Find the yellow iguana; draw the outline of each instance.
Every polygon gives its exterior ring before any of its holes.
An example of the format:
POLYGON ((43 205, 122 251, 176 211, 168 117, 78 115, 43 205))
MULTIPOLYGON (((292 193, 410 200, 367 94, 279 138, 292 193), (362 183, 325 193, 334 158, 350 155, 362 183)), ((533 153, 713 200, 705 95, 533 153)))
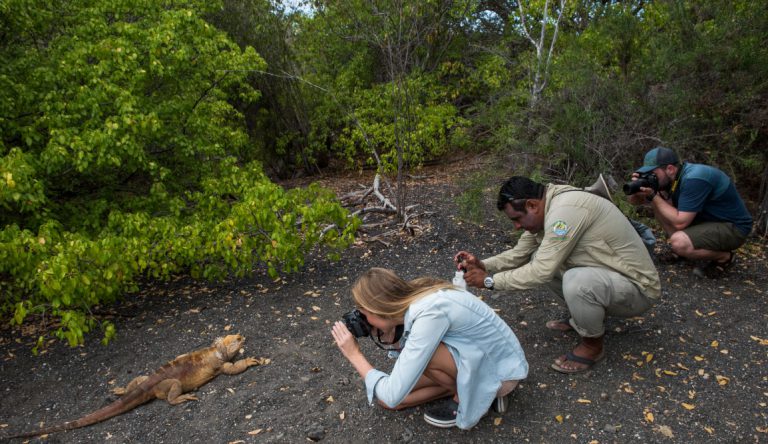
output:
POLYGON ((11 436, 6 438, 15 438, 30 437, 83 427, 103 421, 126 412, 153 399, 165 399, 170 404, 175 405, 191 400, 197 400, 196 396, 186 393, 197 389, 221 373, 229 375, 235 375, 245 371, 248 367, 268 363, 266 359, 256 359, 251 357, 231 362, 238 354, 245 339, 240 335, 228 335, 215 341, 212 346, 179 356, 159 369, 149 376, 140 376, 134 379, 124 388, 115 388, 112 393, 123 396, 114 402, 79 419, 31 432, 11 436))

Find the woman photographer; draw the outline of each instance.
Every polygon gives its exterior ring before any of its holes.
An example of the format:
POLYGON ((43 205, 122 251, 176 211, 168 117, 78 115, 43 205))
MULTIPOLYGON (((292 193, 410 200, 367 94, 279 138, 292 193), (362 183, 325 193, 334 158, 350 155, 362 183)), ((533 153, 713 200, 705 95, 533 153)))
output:
POLYGON ((446 281, 428 278, 405 281, 389 269, 373 268, 363 274, 352 287, 353 300, 372 328, 372 334, 392 339, 398 326, 404 325, 400 353, 390 374, 374 369, 362 353, 354 336, 342 321, 334 324, 332 334, 337 346, 365 381, 368 399, 372 403, 374 398, 385 408, 402 409, 445 397, 449 398, 425 412, 425 420, 433 426, 471 428, 482 418, 491 406, 501 412, 506 410, 507 396, 528 373, 528 365, 518 340, 508 325, 486 304, 467 291, 456 288, 446 281))

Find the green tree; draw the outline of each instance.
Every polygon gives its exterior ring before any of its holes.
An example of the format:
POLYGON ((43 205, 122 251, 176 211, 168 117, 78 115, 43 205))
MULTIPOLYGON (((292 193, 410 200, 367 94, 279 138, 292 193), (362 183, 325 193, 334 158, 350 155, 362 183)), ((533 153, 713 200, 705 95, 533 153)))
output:
MULTIPOLYGON (((762 42, 768 33, 766 4, 744 1, 728 2, 679 0, 663 2, 626 1, 618 2, 579 0, 568 5, 552 62, 548 86, 535 110, 524 110, 523 88, 528 82, 520 82, 489 107, 485 117, 491 130, 493 143, 503 151, 532 154, 533 164, 522 162, 526 169, 536 169, 556 180, 591 183, 599 172, 613 172, 617 179, 626 176, 651 146, 662 144, 675 148, 688 161, 715 164, 731 175, 753 209, 757 210, 759 232, 765 231, 767 167, 765 102, 768 73, 768 50, 762 42)), ((506 57, 510 66, 522 58, 508 53, 506 57)), ((514 73, 511 82, 520 81, 519 73, 514 73)))
MULTIPOLYGON (((768 5, 763 2, 734 1, 725 3, 710 0, 698 2, 679 1, 648 5, 643 38, 647 45, 639 52, 638 62, 644 67, 637 78, 646 87, 645 103, 659 129, 659 138, 682 151, 685 158, 692 161, 715 163, 730 174, 755 207, 766 199, 768 152, 768 104, 765 100, 768 94, 768 50, 764 41, 768 33, 768 5)), ((757 226, 762 233, 766 230, 765 207, 757 214, 763 221, 757 226)))
MULTIPOLYGON (((307 20, 300 12, 288 12, 279 2, 267 0, 225 0, 223 8, 208 15, 211 22, 224 31, 242 48, 252 47, 266 60, 267 68, 252 67, 248 82, 262 93, 260 100, 242 108, 253 144, 259 144, 258 157, 275 176, 284 177, 299 174, 312 174, 327 165, 327 150, 316 151, 309 142, 311 128, 308 101, 302 90, 302 73, 295 47, 296 30, 307 20)), ((312 94, 320 93, 316 89, 312 94)))
MULTIPOLYGON (((99 325, 89 310, 135 288, 138 277, 168 278, 171 274, 189 272, 194 276, 212 279, 232 274, 244 275, 263 262, 271 275, 297 270, 307 252, 323 243, 332 251, 350 244, 357 222, 351 220, 329 192, 315 187, 286 191, 270 182, 256 162, 242 162, 255 157, 244 127, 242 107, 259 99, 259 92, 249 85, 247 68, 264 69, 264 60, 250 47, 241 49, 201 17, 222 7, 216 2, 131 0, 120 2, 81 0, 54 2, 10 0, 0 3, 0 208, 0 312, 19 325, 31 314, 44 314, 56 320, 56 335, 74 345, 82 342, 84 334, 99 325)), ((109 322, 101 324, 107 342, 115 330, 109 322)))
POLYGON ((396 212, 402 221, 407 204, 407 190, 405 178, 410 168, 418 167, 424 159, 434 158, 444 153, 450 142, 463 143, 463 122, 446 89, 435 79, 445 53, 452 43, 454 26, 466 16, 470 2, 453 1, 406 2, 401 0, 373 2, 347 0, 318 2, 314 17, 302 35, 306 80, 322 87, 327 94, 316 102, 313 112, 313 143, 319 147, 330 145, 332 150, 348 159, 376 164, 378 172, 394 176, 396 212))

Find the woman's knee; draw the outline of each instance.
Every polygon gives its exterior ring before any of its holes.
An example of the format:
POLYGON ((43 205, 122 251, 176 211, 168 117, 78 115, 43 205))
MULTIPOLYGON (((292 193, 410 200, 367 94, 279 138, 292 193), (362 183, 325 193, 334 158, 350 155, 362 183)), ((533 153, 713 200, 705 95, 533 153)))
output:
POLYGON ((440 343, 433 355, 424 372, 424 376, 444 387, 455 386, 457 375, 457 366, 450 351, 444 343, 440 343))
POLYGON ((407 406, 402 404, 392 407, 389 406, 380 400, 377 399, 376 402, 378 406, 387 410, 394 411, 403 409, 409 407, 407 406))

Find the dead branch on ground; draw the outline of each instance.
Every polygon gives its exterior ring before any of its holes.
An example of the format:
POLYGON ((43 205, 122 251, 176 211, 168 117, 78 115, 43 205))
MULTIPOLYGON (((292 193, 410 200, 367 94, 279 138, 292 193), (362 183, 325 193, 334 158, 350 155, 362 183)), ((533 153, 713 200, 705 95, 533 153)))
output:
POLYGON ((414 212, 419 205, 412 205, 405 208, 402 222, 397 220, 397 206, 387 197, 386 184, 380 174, 376 174, 370 187, 363 187, 359 190, 348 193, 340 197, 341 204, 353 214, 361 218, 363 223, 358 230, 365 235, 361 240, 368 243, 377 242, 389 247, 389 242, 383 240, 405 233, 413 237, 424 230, 418 222, 419 218, 433 214, 432 212, 414 212), (382 230, 376 234, 372 233, 382 230))

